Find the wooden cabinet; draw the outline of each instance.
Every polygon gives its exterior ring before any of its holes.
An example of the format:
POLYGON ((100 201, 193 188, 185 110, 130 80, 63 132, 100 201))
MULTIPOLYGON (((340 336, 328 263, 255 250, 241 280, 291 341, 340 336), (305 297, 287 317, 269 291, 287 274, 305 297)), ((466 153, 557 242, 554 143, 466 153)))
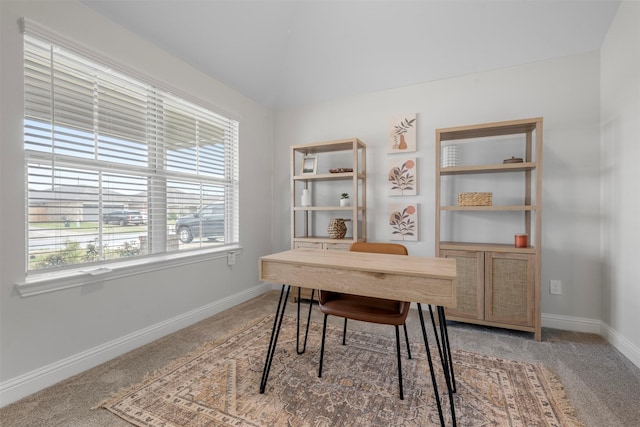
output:
POLYGON ((457 308, 447 310, 448 319, 453 320, 533 332, 536 340, 541 340, 540 285, 541 264, 542 166, 542 118, 529 119, 456 127, 436 130, 436 255, 443 257, 455 258, 457 263, 457 308), (458 193, 475 192, 491 192, 491 202, 484 201, 481 206, 459 206, 458 193), (443 165, 443 148, 455 144, 458 163, 443 165), (527 247, 515 247, 515 234, 526 234, 528 239, 527 247), (522 160, 515 163, 513 158, 522 160))
MULTIPOLYGON (((291 249, 348 250, 353 242, 366 241, 366 145, 357 138, 346 139, 290 146, 291 200, 291 249), (343 238, 331 238, 328 233, 328 227, 331 219, 344 219, 348 230, 343 238), (341 193, 349 193, 349 206, 340 206, 341 193), (302 196, 306 189, 309 202, 303 206, 302 196)), ((303 291, 302 298, 310 298, 310 292, 303 291)), ((297 289, 293 289, 293 296, 297 296, 297 289)))
POLYGON ((465 321, 469 319, 473 323, 509 327, 518 326, 530 328, 535 327, 535 291, 535 259, 533 255, 508 252, 459 251, 441 250, 440 257, 456 259, 457 271, 457 308, 447 310, 447 315, 450 320, 465 321))

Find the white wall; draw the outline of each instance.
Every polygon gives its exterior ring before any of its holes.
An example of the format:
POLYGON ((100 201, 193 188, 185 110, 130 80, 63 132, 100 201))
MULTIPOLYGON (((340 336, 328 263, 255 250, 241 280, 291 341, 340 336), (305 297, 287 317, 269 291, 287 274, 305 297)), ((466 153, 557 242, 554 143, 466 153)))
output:
POLYGON ((606 334, 613 343, 640 367, 640 272, 638 265, 640 258, 638 247, 640 240, 640 181, 640 2, 625 1, 621 3, 601 50, 602 156, 602 255, 604 266, 602 298, 602 320, 607 325, 606 334))
POLYGON ((639 3, 623 2, 601 52, 580 55, 359 96, 324 104, 278 112, 272 119, 271 112, 189 67, 74 1, 1 1, 0 6, 1 34, 0 109, 0 405, 6 403, 248 297, 263 290, 257 286, 257 256, 289 248, 289 183, 288 146, 294 144, 355 136, 368 144, 368 240, 386 240, 386 154, 387 117, 404 113, 418 112, 419 195, 413 199, 420 204, 420 242, 407 244, 412 254, 433 256, 434 128, 538 116, 544 116, 543 314, 543 324, 597 332, 603 319, 607 336, 639 366, 640 278, 633 264, 637 259, 638 226, 639 96, 639 3), (218 260, 29 298, 18 297, 13 285, 24 278, 24 231, 20 225, 24 220, 22 133, 22 72, 21 39, 16 22, 23 15, 180 90, 241 118, 241 239, 245 249, 233 268, 218 260), (563 280, 563 296, 548 295, 548 279, 563 280), (600 158, 602 153, 602 213, 600 207, 600 158), (600 134, 600 112, 602 116, 602 146, 600 134))
POLYGON ((4 404, 114 356, 253 296, 265 290, 258 283, 257 258, 271 251, 271 185, 272 117, 270 111, 170 56, 75 1, 2 1, 0 5, 1 32, 0 197, 0 397, 4 404), (16 21, 24 15, 57 32, 206 103, 216 106, 240 119, 241 214, 240 219, 241 239, 244 249, 232 268, 223 260, 215 260, 22 299, 15 290, 14 283, 24 279, 24 176, 22 142, 22 38, 16 21))
POLYGON ((386 241, 387 203, 394 201, 387 196, 385 168, 388 156, 386 152, 387 118, 394 115, 417 112, 419 196, 401 198, 405 201, 415 200, 420 204, 420 239, 418 243, 404 242, 412 255, 434 256, 434 182, 435 128, 543 116, 544 125, 542 298, 543 324, 579 330, 599 331, 601 312, 600 258, 599 149, 600 138, 599 117, 599 52, 593 52, 574 56, 358 96, 318 105, 281 111, 275 114, 274 137, 275 150, 274 175, 275 218, 282 218, 276 224, 274 250, 289 248, 288 178, 289 172, 287 152, 289 145, 356 136, 368 144, 367 175, 368 241, 386 241), (563 295, 551 296, 548 291, 549 278, 563 281, 563 295))

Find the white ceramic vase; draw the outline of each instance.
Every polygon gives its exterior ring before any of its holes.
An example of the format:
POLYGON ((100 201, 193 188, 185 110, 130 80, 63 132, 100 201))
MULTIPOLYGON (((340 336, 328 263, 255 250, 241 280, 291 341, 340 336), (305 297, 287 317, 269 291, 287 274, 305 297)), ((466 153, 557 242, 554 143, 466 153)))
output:
POLYGON ((311 205, 311 195, 309 190, 307 189, 303 189, 302 195, 301 198, 301 206, 306 207, 312 206, 311 205))

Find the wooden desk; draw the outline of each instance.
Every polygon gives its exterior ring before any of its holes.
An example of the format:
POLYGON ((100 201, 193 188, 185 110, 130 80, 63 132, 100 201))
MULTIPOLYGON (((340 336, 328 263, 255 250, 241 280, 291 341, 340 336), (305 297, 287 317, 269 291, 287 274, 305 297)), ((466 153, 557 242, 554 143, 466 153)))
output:
POLYGON ((262 281, 273 283, 288 284, 299 287, 420 303, 446 307, 456 307, 456 265, 453 259, 406 256, 372 253, 337 251, 327 251, 296 249, 261 257, 259 261, 259 276, 262 281))
POLYGON ((452 393, 456 391, 443 307, 456 307, 456 265, 454 259, 421 257, 358 252, 329 251, 296 249, 265 256, 259 259, 259 277, 261 281, 283 284, 277 309, 259 392, 264 393, 268 376, 291 286, 412 302, 417 304, 441 424, 445 425, 421 307, 421 303, 438 306, 440 337, 434 325, 438 347, 449 394, 453 425, 456 425, 452 393))

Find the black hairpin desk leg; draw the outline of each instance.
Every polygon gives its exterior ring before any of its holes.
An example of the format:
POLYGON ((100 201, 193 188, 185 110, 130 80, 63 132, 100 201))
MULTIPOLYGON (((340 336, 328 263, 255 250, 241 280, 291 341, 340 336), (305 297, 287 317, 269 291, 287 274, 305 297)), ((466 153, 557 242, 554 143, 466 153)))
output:
POLYGON ((283 283, 274 321, 271 336, 264 367, 260 388, 260 393, 263 394, 265 390, 268 377, 276 347, 286 307, 286 303, 290 292, 290 285, 284 285, 283 283), (286 293, 284 292, 286 287, 286 293))
POLYGON ((418 312, 420 320, 421 327, 430 371, 432 383, 439 416, 441 426, 444 427, 445 425, 441 404, 439 396, 436 378, 434 370, 433 363, 429 346, 428 341, 424 320, 421 304, 417 303, 418 312))
POLYGON ((455 373, 454 375, 453 363, 451 355, 451 348, 449 342, 448 331, 446 321, 444 308, 439 305, 438 312, 440 325, 442 338, 444 345, 444 349, 448 358, 448 365, 451 378, 452 392, 455 393, 456 392, 455 373))
POLYGON ((447 384, 449 390, 454 393, 456 392, 455 376, 454 373, 448 334, 447 329, 445 316, 443 307, 437 307, 438 313, 440 336, 439 336, 431 304, 429 306, 430 315, 435 335, 440 358, 442 362, 443 366, 447 368, 450 380, 450 384, 447 384))
MULTIPOLYGON (((447 330, 445 314, 443 306, 437 306, 439 324, 440 326, 440 338, 443 347, 439 350, 449 397, 452 419, 452 426, 456 427, 456 420, 453 393, 455 393, 455 381, 453 371, 453 366, 450 349, 447 330)), ((436 328, 434 322, 434 332, 437 338, 436 328)))
POLYGON ((297 306, 297 323, 296 346, 296 351, 298 355, 303 354, 306 350, 307 341, 309 329, 311 313, 312 313, 313 301, 315 289, 312 289, 311 296, 309 303, 309 308, 306 328, 305 333, 304 342, 302 350, 300 350, 300 342, 299 338, 300 332, 300 319, 301 289, 302 288, 298 287, 297 306))

